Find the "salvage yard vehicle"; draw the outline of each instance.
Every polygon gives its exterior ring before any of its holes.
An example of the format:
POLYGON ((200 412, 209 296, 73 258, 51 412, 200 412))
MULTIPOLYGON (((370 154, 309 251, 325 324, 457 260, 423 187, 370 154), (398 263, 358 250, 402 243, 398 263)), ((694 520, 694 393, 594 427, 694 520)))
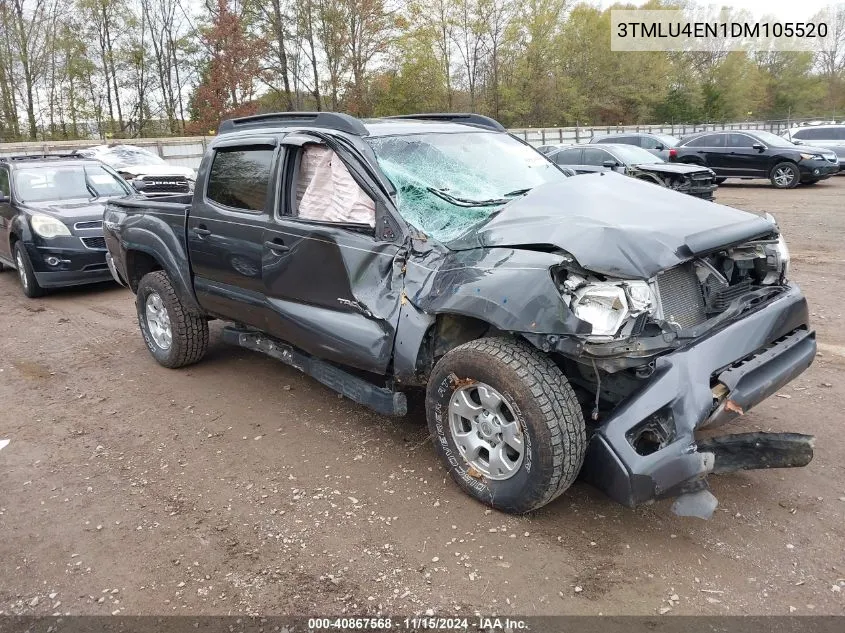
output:
POLYGON ((142 147, 122 144, 96 146, 76 151, 81 155, 99 160, 113 168, 132 185, 135 190, 146 196, 153 197, 189 193, 193 191, 196 174, 193 168, 169 164, 156 154, 142 147))
POLYGON ((680 141, 675 137, 667 134, 638 132, 622 132, 610 134, 594 134, 590 141, 591 144, 624 144, 639 147, 665 160, 669 159, 669 151, 677 145, 680 141))
POLYGON ((839 172, 839 158, 831 149, 797 145, 788 140, 765 131, 744 131, 704 132, 685 137, 680 144, 670 151, 670 161, 706 166, 715 171, 719 185, 727 178, 769 179, 774 187, 784 189, 793 188, 799 184, 815 184, 839 172))
POLYGON ((194 195, 155 200, 129 198, 110 201, 103 218, 113 273, 135 293, 138 321, 147 348, 162 366, 174 368, 200 361, 209 343, 209 319, 223 319, 223 341, 272 356, 382 414, 405 415, 408 391, 425 387, 427 420, 436 452, 458 485, 476 499, 506 512, 527 512, 547 504, 566 490, 579 474, 626 506, 674 496, 677 513, 708 517, 716 505, 707 483, 708 474, 744 469, 803 466, 812 458, 812 436, 784 433, 747 433, 697 440, 698 429, 734 420, 808 368, 817 350, 805 297, 788 279, 789 252, 774 220, 704 201, 611 172, 567 178, 552 163, 490 119, 476 115, 431 114, 363 120, 336 113, 276 113, 225 121, 203 158, 194 195))
POLYGON ((0 157, 0 263, 17 270, 24 294, 32 298, 42 296, 47 289, 108 281, 112 279, 105 257, 106 249, 102 228, 102 216, 106 199, 130 195, 133 190, 112 170, 98 161, 75 155, 48 155, 0 157))
POLYGON ((577 173, 588 173, 613 170, 626 175, 708 200, 712 200, 717 186, 714 172, 706 167, 691 165, 668 163, 644 149, 626 144, 604 144, 598 145, 584 144, 586 145, 564 146, 546 155, 549 159, 562 167, 573 169, 577 173))
POLYGON ((825 124, 821 125, 808 125, 792 128, 783 133, 782 136, 798 145, 809 144, 814 146, 831 150, 837 154, 840 167, 840 174, 845 168, 845 124, 825 124))

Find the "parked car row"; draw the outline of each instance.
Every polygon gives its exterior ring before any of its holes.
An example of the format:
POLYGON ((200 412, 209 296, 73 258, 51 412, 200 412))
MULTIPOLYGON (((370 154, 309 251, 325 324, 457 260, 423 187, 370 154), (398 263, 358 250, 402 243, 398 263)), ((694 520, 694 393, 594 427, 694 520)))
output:
POLYGON ((720 184, 728 178, 767 179, 777 188, 786 189, 802 184, 815 184, 840 172, 845 166, 845 125, 822 125, 794 128, 779 136, 766 131, 736 130, 697 133, 680 139, 667 135, 647 133, 628 133, 595 135, 589 145, 546 145, 537 149, 548 155, 558 154, 555 161, 582 173, 592 168, 620 170, 636 177, 641 177, 638 165, 647 165, 643 153, 636 163, 622 159, 617 155, 621 145, 633 146, 671 163, 693 165, 711 170, 715 177, 715 183, 720 184), (598 152, 597 145, 613 145, 617 150, 607 148, 607 155, 598 152), (594 148, 588 153, 577 153, 575 148, 594 148))
POLYGON ((678 515, 709 518, 718 503, 706 484, 708 475, 747 469, 804 466, 813 458, 812 436, 765 432, 699 437, 698 430, 731 421, 783 387, 810 366, 817 348, 805 297, 789 280, 789 253, 776 221, 679 193, 681 186, 655 186, 642 178, 669 179, 710 170, 627 156, 618 144, 601 145, 618 163, 609 171, 572 176, 491 119, 473 114, 430 114, 362 120, 336 113, 277 113, 226 121, 206 151, 193 193, 156 198, 135 194, 112 167, 82 156, 3 161, 0 173, 7 175, 1 260, 19 270, 25 291, 32 297, 50 281, 107 270, 134 294, 139 329, 150 354, 162 367, 177 368, 201 361, 209 345, 209 320, 223 320, 222 341, 267 355, 300 370, 343 395, 384 415, 405 415, 409 391, 424 390, 427 420, 435 451, 458 486, 475 499, 506 512, 523 513, 542 507, 563 493, 579 475, 628 507, 669 496, 678 515))

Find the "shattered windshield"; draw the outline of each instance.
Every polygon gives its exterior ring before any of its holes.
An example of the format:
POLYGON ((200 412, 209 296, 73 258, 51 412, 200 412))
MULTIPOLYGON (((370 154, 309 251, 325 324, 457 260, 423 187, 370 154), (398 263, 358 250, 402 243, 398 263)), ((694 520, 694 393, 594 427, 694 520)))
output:
POLYGON ((399 211, 407 221, 428 235, 442 242, 452 241, 488 218, 509 201, 544 183, 566 179, 566 175, 534 149, 503 133, 474 132, 470 133, 436 133, 368 138, 382 170, 396 188, 399 211))

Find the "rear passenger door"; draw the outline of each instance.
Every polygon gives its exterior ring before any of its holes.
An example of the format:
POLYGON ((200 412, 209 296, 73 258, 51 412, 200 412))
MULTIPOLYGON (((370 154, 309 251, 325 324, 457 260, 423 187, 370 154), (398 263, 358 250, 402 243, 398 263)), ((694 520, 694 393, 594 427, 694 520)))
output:
POLYGON ((273 177, 282 156, 281 148, 273 137, 255 137, 220 143, 215 146, 207 177, 205 190, 194 192, 195 201, 187 222, 187 239, 196 295, 201 306, 212 314, 264 329, 267 322, 267 307, 264 297, 264 283, 262 271, 264 248, 264 234, 273 212, 277 178, 273 177))
POLYGON ((401 303, 402 274, 405 258, 401 227, 387 210, 391 202, 352 152, 335 143, 302 134, 291 134, 283 140, 286 149, 281 192, 273 219, 264 234, 264 243, 268 247, 263 266, 263 282, 268 304, 275 316, 267 331, 315 356, 379 374, 384 374, 391 359, 401 303))

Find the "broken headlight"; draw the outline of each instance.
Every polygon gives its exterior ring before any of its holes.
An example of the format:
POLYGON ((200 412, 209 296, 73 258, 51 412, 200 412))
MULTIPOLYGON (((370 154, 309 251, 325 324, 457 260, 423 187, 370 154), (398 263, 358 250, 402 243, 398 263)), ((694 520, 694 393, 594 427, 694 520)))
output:
POLYGON ((564 290, 569 292, 571 309, 576 317, 591 324, 593 337, 614 337, 628 320, 645 312, 652 313, 655 305, 649 285, 645 281, 626 280, 589 281, 581 276, 570 274, 563 284, 564 290))
MULTIPOLYGON (((790 255, 787 245, 782 235, 780 233, 776 243, 768 244, 764 247, 766 258, 766 266, 767 272, 762 284, 771 284, 786 281, 789 269, 790 255)), ((777 223, 775 219, 772 215, 767 213, 765 217, 777 227, 777 223)))

